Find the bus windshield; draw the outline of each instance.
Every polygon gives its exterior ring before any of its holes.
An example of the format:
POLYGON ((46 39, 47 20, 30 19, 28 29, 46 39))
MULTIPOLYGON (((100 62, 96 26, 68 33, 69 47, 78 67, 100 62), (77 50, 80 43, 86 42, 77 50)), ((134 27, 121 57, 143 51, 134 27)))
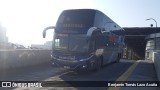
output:
POLYGON ((87 39, 86 35, 82 34, 55 34, 54 43, 54 49, 57 50, 65 50, 71 52, 87 52, 89 47, 87 40, 87 39))

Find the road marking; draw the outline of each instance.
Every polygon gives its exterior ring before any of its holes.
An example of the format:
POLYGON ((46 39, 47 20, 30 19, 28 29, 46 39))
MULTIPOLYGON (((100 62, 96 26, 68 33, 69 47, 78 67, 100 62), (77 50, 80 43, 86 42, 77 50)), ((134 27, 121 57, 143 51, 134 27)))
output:
POLYGON ((66 72, 59 74, 61 75, 56 75, 52 77, 48 78, 44 80, 41 81, 54 81, 52 80, 59 81, 65 81, 60 78, 60 77, 67 74, 74 72, 72 71, 68 71, 66 72))
MULTIPOLYGON (((116 81, 127 81, 128 77, 132 74, 138 64, 139 64, 140 60, 139 60, 137 61, 133 64, 133 65, 128 68, 130 69, 126 69, 128 70, 122 74, 116 81)), ((120 90, 121 87, 111 87, 107 90, 120 90)))

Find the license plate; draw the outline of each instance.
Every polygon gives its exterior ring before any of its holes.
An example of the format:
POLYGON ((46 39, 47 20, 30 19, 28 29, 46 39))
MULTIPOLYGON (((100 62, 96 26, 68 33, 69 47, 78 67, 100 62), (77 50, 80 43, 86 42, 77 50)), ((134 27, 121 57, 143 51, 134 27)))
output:
POLYGON ((69 69, 71 68, 68 66, 64 66, 64 68, 69 69))

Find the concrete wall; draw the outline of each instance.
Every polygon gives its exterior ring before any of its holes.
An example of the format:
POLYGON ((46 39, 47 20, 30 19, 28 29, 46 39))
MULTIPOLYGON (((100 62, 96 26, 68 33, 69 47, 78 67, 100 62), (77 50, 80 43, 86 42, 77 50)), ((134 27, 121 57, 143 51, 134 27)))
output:
POLYGON ((154 64, 157 74, 157 76, 160 82, 160 52, 153 52, 153 56, 152 61, 153 59, 154 64))
POLYGON ((1 49, 0 54, 0 69, 6 69, 15 68, 24 67, 31 66, 39 64, 48 63, 50 60, 50 56, 51 50, 4 50, 2 51, 1 49))

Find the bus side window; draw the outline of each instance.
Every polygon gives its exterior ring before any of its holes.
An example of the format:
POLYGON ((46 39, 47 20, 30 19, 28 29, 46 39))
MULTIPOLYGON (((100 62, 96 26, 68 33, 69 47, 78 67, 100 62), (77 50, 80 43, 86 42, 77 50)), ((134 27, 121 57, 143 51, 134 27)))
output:
POLYGON ((60 44, 60 39, 55 39, 55 46, 57 47, 58 46, 59 48, 60 44))

